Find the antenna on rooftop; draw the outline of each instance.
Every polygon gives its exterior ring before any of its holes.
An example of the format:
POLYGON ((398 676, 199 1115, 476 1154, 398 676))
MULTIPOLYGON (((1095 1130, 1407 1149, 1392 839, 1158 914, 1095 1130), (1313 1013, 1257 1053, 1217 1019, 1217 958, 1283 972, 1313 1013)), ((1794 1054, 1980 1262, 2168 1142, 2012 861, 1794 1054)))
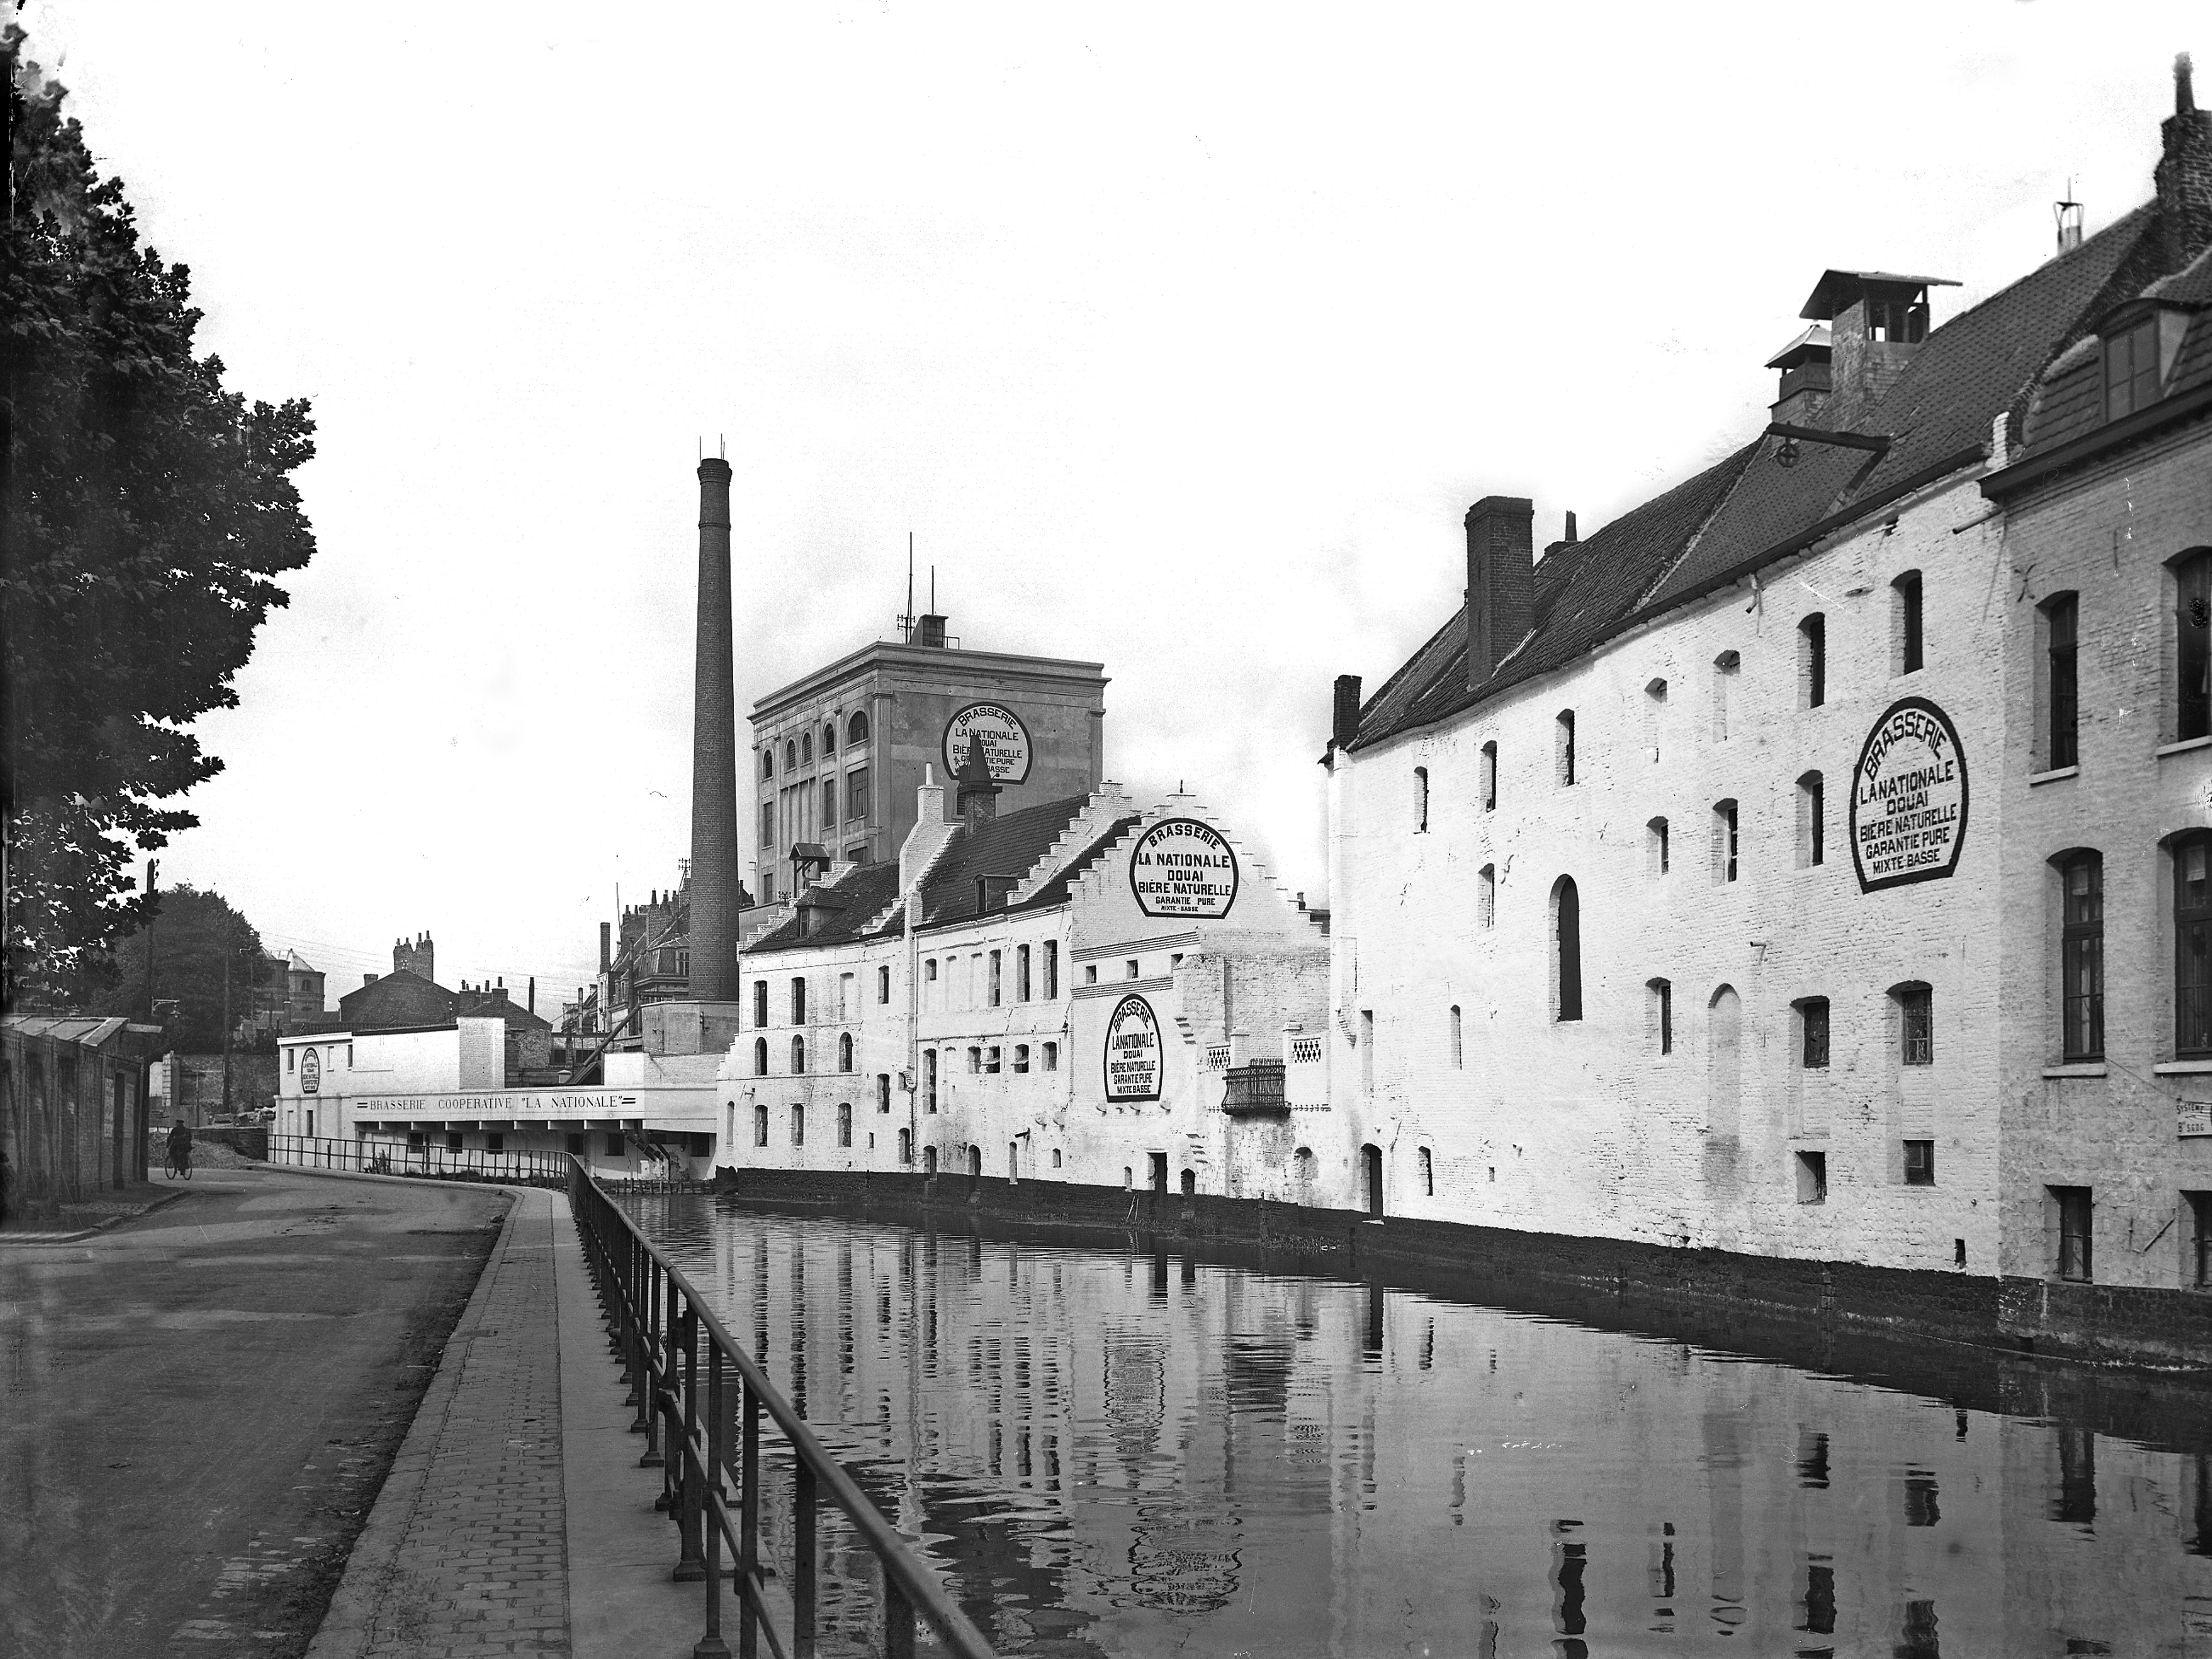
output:
POLYGON ((2074 182, 2070 175, 2067 181, 2065 198, 2054 204, 2054 216, 2057 229, 2057 252, 2063 254, 2079 247, 2083 240, 2083 204, 2074 199, 2074 182))
POLYGON ((911 643, 915 623, 913 611, 915 545, 914 532, 909 531, 906 610, 896 620, 902 639, 911 643))

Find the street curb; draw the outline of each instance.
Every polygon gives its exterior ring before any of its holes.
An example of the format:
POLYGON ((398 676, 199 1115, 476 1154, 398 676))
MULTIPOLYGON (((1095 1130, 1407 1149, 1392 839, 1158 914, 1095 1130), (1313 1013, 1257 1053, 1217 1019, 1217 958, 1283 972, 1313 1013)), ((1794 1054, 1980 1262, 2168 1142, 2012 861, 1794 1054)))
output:
POLYGON ((316 1178, 367 1182, 398 1182, 443 1190, 479 1190, 500 1192, 513 1195, 529 1191, 543 1191, 563 1198, 566 1191, 554 1187, 536 1187, 528 1183, 503 1181, 459 1181, 436 1177, 384 1175, 368 1172, 331 1170, 273 1162, 246 1166, 250 1171, 310 1176, 316 1178))
MULTIPOLYGON (((435 1435, 459 1388, 469 1340, 483 1323, 485 1307, 499 1267, 514 1238, 525 1207, 514 1188, 496 1188, 511 1198, 499 1238, 486 1256, 469 1301, 448 1336, 436 1370, 424 1393, 366 1521, 353 1543, 340 1581, 306 1654, 306 1659, 349 1659, 366 1652, 413 1512, 430 1475, 435 1435)), ((337 1171, 301 1171, 343 1180, 375 1181, 409 1179, 337 1171)), ((410 1184, 449 1188, 455 1183, 417 1180, 410 1184)))
POLYGON ((77 1243, 116 1228, 143 1219, 171 1204, 190 1195, 190 1188, 182 1188, 163 1194, 134 1214, 112 1217, 91 1227, 63 1236, 20 1238, 0 1233, 0 1247, 33 1248, 77 1243))

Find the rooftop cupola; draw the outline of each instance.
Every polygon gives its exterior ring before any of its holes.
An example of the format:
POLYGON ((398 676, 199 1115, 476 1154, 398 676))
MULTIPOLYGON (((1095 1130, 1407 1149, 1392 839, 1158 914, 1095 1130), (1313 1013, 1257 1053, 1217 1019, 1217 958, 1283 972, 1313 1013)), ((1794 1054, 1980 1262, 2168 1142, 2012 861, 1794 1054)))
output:
POLYGON ((1813 323, 1807 327, 1765 365, 1780 374, 1776 400, 1770 405, 1772 420, 1797 426, 1808 424, 1826 404, 1831 393, 1831 331, 1825 324, 1813 323))
POLYGON ((981 733, 971 732, 969 748, 957 776, 956 814, 973 829, 995 819, 998 797, 1002 789, 992 775, 981 733))
POLYGON ((1829 324, 1830 381, 1829 425, 1844 426, 1865 407, 1878 402, 1924 343, 1932 325, 1928 291, 1932 286, 1958 286, 1952 279, 1880 271, 1856 271, 1832 269, 1826 270, 1799 313, 1805 319, 1829 324))

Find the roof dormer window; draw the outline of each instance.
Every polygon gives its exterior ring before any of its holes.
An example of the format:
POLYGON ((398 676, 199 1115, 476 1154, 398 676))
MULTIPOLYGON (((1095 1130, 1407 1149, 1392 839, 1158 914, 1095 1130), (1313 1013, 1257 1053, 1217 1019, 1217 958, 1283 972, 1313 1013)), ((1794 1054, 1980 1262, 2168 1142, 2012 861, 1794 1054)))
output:
POLYGON ((2103 341, 2104 382, 2106 420, 2118 420, 2148 406, 2159 398, 2161 376, 2159 319, 2155 313, 2121 331, 2106 336, 2103 341))

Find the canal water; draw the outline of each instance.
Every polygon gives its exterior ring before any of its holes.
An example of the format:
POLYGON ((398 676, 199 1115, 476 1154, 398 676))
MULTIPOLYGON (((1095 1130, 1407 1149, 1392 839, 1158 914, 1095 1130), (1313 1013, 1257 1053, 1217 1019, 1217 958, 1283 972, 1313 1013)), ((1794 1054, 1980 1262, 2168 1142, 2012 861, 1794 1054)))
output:
MULTIPOLYGON (((637 1200, 641 1220, 902 1528, 1002 1655, 1075 1656, 1879 1656, 1883 1659, 2093 1654, 2212 1656, 2212 1431, 2190 1402, 2136 1411, 2125 1439, 2087 1422, 1973 1407, 1850 1376, 1385 1286, 1229 1266, 1146 1247, 1067 1248, 846 1219, 776 1215, 678 1195, 637 1200)), ((823 1616, 854 1651, 871 1628, 874 1578, 866 1562, 830 1538, 823 1616)))

